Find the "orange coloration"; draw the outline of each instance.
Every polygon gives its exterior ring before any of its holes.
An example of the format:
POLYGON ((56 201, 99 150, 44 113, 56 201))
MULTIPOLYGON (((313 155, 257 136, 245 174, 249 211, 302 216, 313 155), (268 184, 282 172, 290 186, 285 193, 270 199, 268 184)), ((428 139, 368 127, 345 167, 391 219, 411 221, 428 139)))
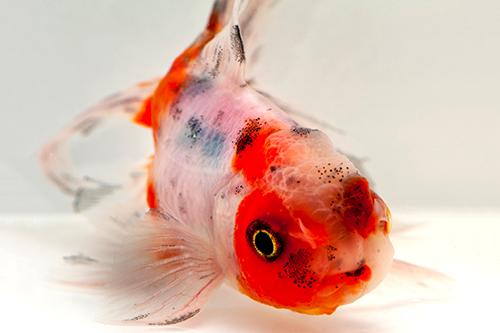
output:
POLYGON ((157 208, 158 203, 157 200, 156 193, 154 188, 153 175, 153 160, 154 156, 152 154, 149 159, 151 159, 150 160, 145 167, 146 167, 148 175, 147 181, 146 192, 147 198, 146 196, 148 206, 151 208, 157 208))
POLYGON ((138 124, 148 127, 152 127, 151 120, 151 97, 150 97, 145 100, 144 100, 142 105, 141 108, 138 113, 134 116, 133 121, 137 123, 138 124))
POLYGON ((371 233, 375 231, 377 221, 376 216, 373 216, 374 198, 370 189, 368 181, 362 177, 355 177, 348 180, 345 185, 344 196, 344 202, 345 208, 343 216, 343 220, 346 227, 350 230, 358 232, 362 237, 367 238, 371 233))
POLYGON ((384 234, 387 235, 390 233, 390 223, 386 221, 384 221, 383 230, 384 234))
POLYGON ((152 208, 157 208, 157 202, 156 193, 154 189, 154 185, 150 178, 148 181, 147 188, 147 202, 149 207, 152 208))

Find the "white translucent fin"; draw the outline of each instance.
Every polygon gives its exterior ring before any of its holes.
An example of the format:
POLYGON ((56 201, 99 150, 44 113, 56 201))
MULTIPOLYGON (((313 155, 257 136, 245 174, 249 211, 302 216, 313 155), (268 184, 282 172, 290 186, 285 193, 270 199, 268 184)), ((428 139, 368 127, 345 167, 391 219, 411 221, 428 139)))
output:
POLYGON ((455 281, 446 275, 438 271, 399 260, 394 260, 392 268, 389 274, 377 289, 362 299, 357 310, 379 310, 411 305, 412 304, 449 302, 453 297, 455 281))
POLYGON ((169 216, 161 215, 155 211, 151 211, 134 223, 120 224, 110 221, 104 226, 99 227, 99 233, 90 240, 88 251, 65 257, 65 261, 72 264, 70 274, 64 282, 71 285, 92 289, 103 295, 107 303, 102 321, 111 323, 161 325, 174 324, 187 319, 198 313, 212 291, 222 283, 223 274, 215 258, 213 249, 206 240, 195 234, 183 224, 169 216))
MULTIPOLYGON (((209 43, 204 47, 193 73, 199 76, 204 76, 208 75, 214 78, 221 77, 235 81, 242 86, 246 83, 244 75, 246 60, 247 62, 247 46, 251 44, 255 30, 257 19, 260 15, 269 5, 270 1, 247 1, 236 0, 232 1, 217 1, 214 6, 213 13, 217 12, 222 19, 220 23, 223 27, 209 43)), ((249 50, 255 50, 252 46, 249 50)))
MULTIPOLYGON (((207 75, 213 78, 221 77, 225 79, 233 80, 240 84, 244 84, 244 70, 246 57, 245 50, 237 15, 238 9, 240 5, 240 1, 234 1, 234 7, 225 7, 226 12, 231 9, 233 13, 228 21, 223 23, 224 26, 207 45, 205 45, 195 66, 192 73, 202 77, 207 75)), ((213 10, 217 10, 216 6, 213 10)))
POLYGON ((45 173, 64 193, 73 196, 73 207, 76 212, 85 211, 96 206, 106 198, 116 194, 131 184, 144 184, 147 159, 152 151, 150 132, 132 123, 132 118, 141 107, 143 102, 156 88, 158 79, 141 83, 127 90, 110 96, 78 117, 66 128, 43 148, 40 155, 41 164, 45 173))

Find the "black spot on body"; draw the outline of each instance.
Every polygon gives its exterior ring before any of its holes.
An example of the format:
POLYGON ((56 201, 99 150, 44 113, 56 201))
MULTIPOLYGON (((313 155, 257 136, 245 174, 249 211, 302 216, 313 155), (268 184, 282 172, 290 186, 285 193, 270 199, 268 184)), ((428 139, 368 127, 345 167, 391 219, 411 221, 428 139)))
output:
POLYGON ((191 117, 186 124, 186 131, 185 133, 191 144, 191 147, 200 139, 203 133, 202 123, 200 119, 193 117, 191 117))
POLYGON ((175 120, 179 120, 182 113, 182 109, 178 107, 174 107, 171 113, 172 118, 175 120))
POLYGON ((245 54, 244 47, 241 35, 240 29, 238 25, 233 25, 231 28, 231 32, 230 36, 231 40, 231 47, 234 53, 235 60, 240 63, 241 63, 246 60, 245 59, 245 54))
POLYGON ((262 124, 259 117, 255 119, 249 119, 245 122, 245 126, 240 130, 236 142, 236 153, 240 153, 246 149, 247 147, 251 145, 258 136, 262 128, 262 124))
POLYGON ((234 194, 239 194, 243 191, 244 187, 243 185, 239 185, 237 187, 236 185, 234 192, 236 193, 234 194))

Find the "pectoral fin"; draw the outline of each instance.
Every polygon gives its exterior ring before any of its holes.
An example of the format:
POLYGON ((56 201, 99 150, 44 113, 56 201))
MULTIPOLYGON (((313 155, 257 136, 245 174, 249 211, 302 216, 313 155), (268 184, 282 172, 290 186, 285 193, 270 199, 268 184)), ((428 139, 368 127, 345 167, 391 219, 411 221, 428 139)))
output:
POLYGON ((215 258, 213 249, 208 242, 182 223, 167 215, 161 214, 153 210, 148 213, 140 220, 128 225, 117 225, 105 231, 106 239, 94 241, 93 248, 100 247, 102 251, 93 256, 94 260, 91 265, 86 265, 81 268, 98 273, 88 274, 75 284, 87 287, 96 288, 106 296, 108 305, 105 310, 104 322, 118 322, 122 324, 135 324, 164 325, 173 324, 183 321, 197 314, 212 291, 220 285, 223 279, 223 274, 215 258))

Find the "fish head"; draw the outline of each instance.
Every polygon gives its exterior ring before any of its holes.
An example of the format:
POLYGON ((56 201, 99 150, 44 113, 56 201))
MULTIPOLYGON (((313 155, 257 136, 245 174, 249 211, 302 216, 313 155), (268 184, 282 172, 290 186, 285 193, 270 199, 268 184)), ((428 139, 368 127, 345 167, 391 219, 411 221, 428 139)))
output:
POLYGON ((306 129, 279 130, 267 137, 263 146, 266 156, 266 171, 262 178, 254 182, 239 203, 235 217, 233 245, 237 266, 236 278, 239 289, 255 300, 272 306, 309 314, 330 314, 340 305, 350 303, 371 290, 383 280, 392 263, 393 248, 389 239, 390 223, 390 212, 383 200, 371 189, 368 181, 346 157, 334 149, 330 139, 320 131, 306 129))

